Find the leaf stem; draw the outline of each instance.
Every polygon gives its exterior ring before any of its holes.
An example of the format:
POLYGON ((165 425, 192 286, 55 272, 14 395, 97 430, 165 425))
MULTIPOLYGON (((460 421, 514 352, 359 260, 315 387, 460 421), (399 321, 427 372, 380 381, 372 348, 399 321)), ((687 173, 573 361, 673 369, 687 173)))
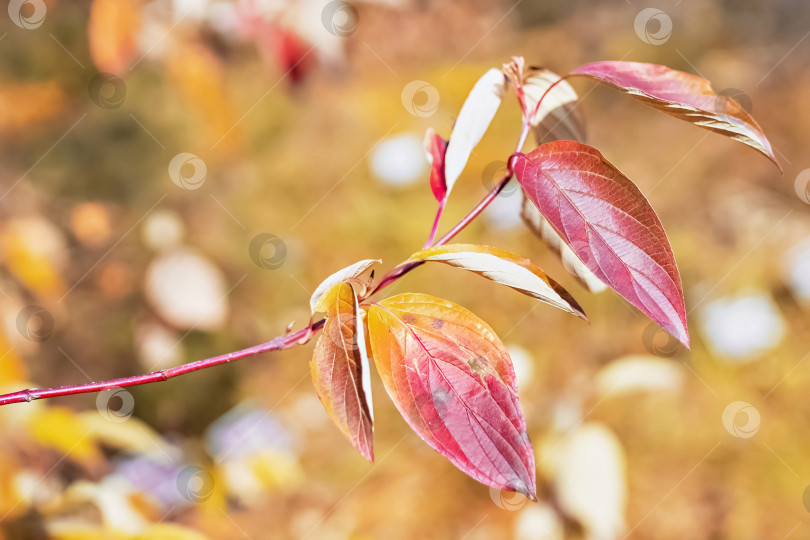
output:
POLYGON ((434 241, 438 232, 438 228, 441 216, 446 205, 447 199, 446 195, 439 203, 438 209, 435 217, 429 237, 423 247, 425 249, 433 246, 434 241))
POLYGON ((559 84, 565 80, 571 77, 571 73, 566 75, 562 76, 548 87, 536 104, 534 110, 531 115, 530 119, 535 117, 538 112, 543 101, 552 89, 559 84))
MULTIPOLYGON (((471 223, 498 195, 505 187, 514 175, 509 160, 507 172, 494 188, 463 218, 449 231, 438 240, 430 245, 426 244, 425 247, 441 246, 447 243, 471 223)), ((369 297, 422 264, 424 262, 410 262, 406 261, 396 266, 383 276, 376 287, 366 294, 364 299, 369 297)), ((521 134, 516 149, 516 153, 522 149, 528 136, 530 125, 524 118, 521 134)), ((434 227, 434 231, 438 222, 438 214, 434 227)), ((435 236, 432 231, 431 238, 435 236)))

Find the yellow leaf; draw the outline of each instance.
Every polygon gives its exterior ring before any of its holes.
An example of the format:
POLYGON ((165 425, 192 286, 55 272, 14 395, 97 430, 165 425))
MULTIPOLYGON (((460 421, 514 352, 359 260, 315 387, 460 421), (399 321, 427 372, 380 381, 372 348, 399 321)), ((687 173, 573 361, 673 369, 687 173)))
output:
POLYGON ((369 280, 358 279, 362 274, 375 263, 379 263, 381 260, 370 259, 366 259, 357 262, 334 273, 321 282, 311 297, 310 302, 312 313, 319 312, 326 312, 328 305, 324 298, 331 289, 337 284, 341 282, 348 282, 356 285, 360 291, 369 284, 369 280))
POLYGON ((65 287, 57 266, 64 260, 64 241, 59 230, 46 220, 38 218, 27 218, 9 221, 4 228, 2 238, 2 245, 5 255, 5 261, 10 271, 32 291, 40 297, 53 300, 57 299, 63 294, 65 287))
POLYGON ((4 387, 13 382, 22 382, 28 377, 23 363, 21 359, 9 342, 3 330, 0 330, 0 387, 4 387))
POLYGON ((168 451, 168 446, 152 428, 137 418, 131 417, 125 422, 113 422, 101 415, 96 411, 88 411, 76 415, 92 440, 117 449, 132 453, 148 453, 163 450, 168 451))
POLYGON ((101 459, 100 453, 83 422, 69 409, 61 407, 44 407, 36 410, 30 417, 27 427, 32 437, 41 445, 53 448, 63 454, 69 459, 87 464, 91 464, 101 459))

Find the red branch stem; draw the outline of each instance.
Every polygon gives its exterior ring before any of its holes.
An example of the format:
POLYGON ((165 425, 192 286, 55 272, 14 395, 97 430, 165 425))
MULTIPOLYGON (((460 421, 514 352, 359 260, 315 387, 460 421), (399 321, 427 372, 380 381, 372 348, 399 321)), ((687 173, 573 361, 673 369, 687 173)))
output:
POLYGON ((28 389, 0 396, 0 406, 13 403, 28 402, 32 400, 95 392, 164 381, 188 373, 231 362, 243 358, 266 352, 286 349, 305 341, 325 323, 323 319, 296 332, 275 338, 265 343, 230 353, 186 364, 172 368, 141 375, 79 385, 44 389, 28 389))

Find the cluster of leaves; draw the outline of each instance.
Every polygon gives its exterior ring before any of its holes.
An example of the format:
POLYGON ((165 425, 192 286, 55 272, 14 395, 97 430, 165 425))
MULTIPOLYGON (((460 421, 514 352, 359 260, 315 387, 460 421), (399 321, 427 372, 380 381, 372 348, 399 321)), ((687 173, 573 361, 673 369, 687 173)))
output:
POLYGON ((365 272, 379 260, 363 260, 333 274, 318 287, 311 300, 312 312, 327 314, 311 363, 312 377, 321 400, 331 417, 363 456, 373 461, 373 412, 368 358, 373 358, 385 389, 406 421, 421 438, 469 476, 489 486, 536 497, 534 454, 518 399, 514 368, 506 349, 493 330, 473 313, 447 300, 424 294, 404 293, 371 303, 366 300, 390 280, 425 262, 440 262, 473 272, 584 319, 586 315, 570 294, 529 260, 490 246, 447 243, 465 222, 436 242, 437 223, 471 152, 486 131, 510 85, 523 112, 523 129, 517 151, 508 160, 508 174, 469 217, 471 221, 513 176, 524 190, 523 221, 558 253, 567 267, 590 291, 613 290, 688 347, 689 337, 681 280, 668 239, 659 218, 639 189, 598 151, 584 143, 584 126, 576 108, 578 96, 566 79, 583 76, 602 81, 666 113, 743 142, 778 163, 761 128, 735 100, 715 94, 707 80, 663 66, 630 62, 598 62, 582 66, 563 77, 543 69, 525 67, 522 58, 515 58, 501 70, 491 69, 476 83, 459 114, 449 142, 429 129, 424 144, 431 167, 430 187, 440 207, 427 244, 376 283, 365 272), (541 145, 528 154, 520 153, 529 129, 541 145))

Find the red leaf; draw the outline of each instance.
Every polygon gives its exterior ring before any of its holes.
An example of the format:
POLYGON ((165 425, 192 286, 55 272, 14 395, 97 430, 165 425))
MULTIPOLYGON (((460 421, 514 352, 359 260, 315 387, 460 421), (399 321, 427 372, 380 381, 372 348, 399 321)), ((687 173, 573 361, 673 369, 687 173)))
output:
POLYGON ((688 347, 689 341, 681 281, 667 237, 657 215, 639 189, 592 147, 573 141, 555 141, 540 146, 529 154, 516 154, 513 160, 513 171, 528 197, 591 272, 688 347))
POLYGON ((371 391, 369 381, 369 369, 365 343, 365 333, 360 315, 356 295, 350 283, 340 282, 332 287, 322 301, 326 306, 327 319, 322 333, 317 342, 310 365, 312 378, 319 398, 334 422, 367 460, 373 461, 373 414, 371 406, 371 391))
POLYGON ((447 187, 444 168, 446 151, 448 143, 430 127, 425 134, 424 146, 429 164, 431 165, 430 182, 431 189, 437 201, 441 204, 445 198, 447 193, 447 187))
POLYGON ((727 96, 718 96, 706 79, 660 65, 634 62, 604 61, 584 65, 573 70, 570 74, 588 76, 610 84, 619 89, 668 114, 730 137, 754 148, 772 160, 782 170, 773 153, 771 146, 762 129, 737 101, 727 96))
POLYGON ((486 324, 467 310, 448 301, 422 294, 401 294, 370 306, 368 314, 369 339, 374 359, 386 389, 406 421, 423 440, 474 479, 495 488, 520 492, 532 498, 536 495, 534 455, 518 399, 514 372, 510 358, 502 343, 486 324))

